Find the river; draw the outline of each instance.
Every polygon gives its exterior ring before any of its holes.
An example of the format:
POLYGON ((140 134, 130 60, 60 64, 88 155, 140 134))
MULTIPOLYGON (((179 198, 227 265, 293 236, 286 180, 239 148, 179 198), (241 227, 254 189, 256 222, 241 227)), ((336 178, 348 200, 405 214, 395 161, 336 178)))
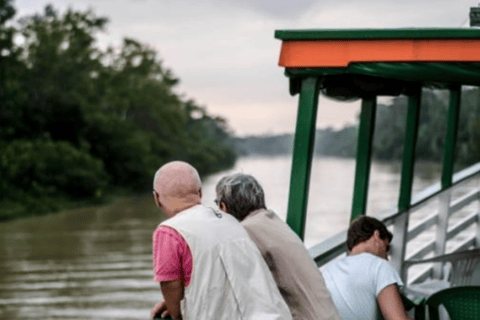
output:
MULTIPOLYGON (((151 307, 161 298, 159 285, 153 282, 151 255, 151 235, 156 226, 165 218, 154 205, 152 195, 125 199, 108 206, 80 209, 38 217, 34 217, 0 224, 0 319, 16 320, 21 319, 148 319, 151 307)), ((352 199, 355 164, 354 159, 315 158, 313 162, 305 241, 308 247, 346 228, 348 224, 352 199)), ((203 183, 203 203, 208 206, 213 206, 215 184, 223 175, 233 172, 241 172, 254 175, 265 189, 267 205, 285 219, 287 204, 291 157, 281 156, 277 157, 247 157, 239 159, 233 169, 210 176, 203 183)), ((377 215, 385 210, 394 211, 398 199, 400 164, 373 162, 370 179, 370 196, 367 207, 368 215, 377 215)), ((419 162, 415 167, 414 193, 439 180, 439 165, 419 162)))

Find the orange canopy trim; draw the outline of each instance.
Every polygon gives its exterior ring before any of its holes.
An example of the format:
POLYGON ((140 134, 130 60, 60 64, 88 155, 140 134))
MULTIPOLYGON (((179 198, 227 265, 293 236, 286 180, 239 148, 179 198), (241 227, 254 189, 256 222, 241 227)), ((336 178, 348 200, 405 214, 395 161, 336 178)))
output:
POLYGON ((346 39, 308 40, 283 40, 279 65, 288 68, 312 68, 331 67, 335 68, 346 67, 353 62, 470 62, 480 62, 480 39, 475 39, 360 39, 346 39))

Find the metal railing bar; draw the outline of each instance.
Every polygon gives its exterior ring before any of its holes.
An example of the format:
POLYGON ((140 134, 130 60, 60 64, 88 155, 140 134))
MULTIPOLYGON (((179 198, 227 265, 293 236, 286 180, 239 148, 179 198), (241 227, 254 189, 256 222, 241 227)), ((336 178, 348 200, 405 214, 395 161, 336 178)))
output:
POLYGON ((432 240, 427 243, 427 244, 423 246, 407 258, 406 260, 420 259, 424 257, 433 251, 435 247, 435 240, 432 240))
POLYGON ((453 182, 456 184, 470 178, 478 173, 480 173, 480 162, 478 163, 473 165, 454 174, 453 177, 453 182))
MULTIPOLYGON (((419 264, 438 263, 442 263, 449 262, 455 260, 463 259, 468 258, 474 256, 480 256, 480 248, 469 250, 471 249, 465 250, 458 250, 458 248, 452 252, 445 255, 418 260, 409 260, 405 261, 405 265, 408 267, 419 264)), ((466 242, 470 241, 470 239, 467 239, 466 242)))
POLYGON ((462 259, 466 257, 470 257, 472 255, 477 255, 480 253, 480 249, 470 250, 470 247, 474 246, 475 241, 475 237, 470 237, 458 246, 451 252, 445 255, 439 256, 423 259, 418 259, 405 260, 404 265, 407 273, 410 267, 414 265, 421 264, 430 264, 428 267, 415 275, 411 281, 405 281, 409 284, 417 284, 422 282, 433 276, 433 271, 435 267, 434 263, 442 263, 450 261, 453 259, 462 259))
MULTIPOLYGON (((450 188, 442 190, 440 183, 436 183, 425 189, 415 196, 412 197, 412 203, 410 207, 410 214, 420 209, 426 205, 428 201, 441 194, 449 190, 450 188)), ((480 162, 452 175, 453 177, 453 183, 451 188, 461 183, 466 182, 471 179, 476 178, 477 174, 480 174, 480 162)), ((384 223, 388 222, 391 224, 394 219, 398 216, 405 212, 407 210, 401 210, 399 211, 393 212, 388 215, 387 213, 381 214, 381 219, 384 223)))
POLYGON ((415 206, 415 209, 420 209, 425 205, 427 201, 433 198, 442 192, 441 185, 440 183, 436 183, 428 187, 414 196, 412 198, 411 208, 415 206))
POLYGON ((433 270, 433 265, 426 268, 413 277, 412 276, 412 280, 408 282, 408 285, 414 284, 418 284, 423 282, 430 278, 432 278, 431 277, 433 270))
POLYGON ((465 229, 474 223, 478 220, 478 214, 475 212, 468 216, 463 219, 449 230, 447 233, 447 240, 451 239, 457 235, 465 229))
POLYGON ((471 236, 466 240, 461 243, 461 244, 454 248, 455 249, 451 252, 455 252, 467 250, 471 248, 471 247, 475 245, 475 236, 471 236))
POLYGON ((437 223, 438 215, 438 213, 436 212, 423 220, 417 225, 414 227, 408 232, 407 241, 409 241, 415 238, 421 233, 431 227, 437 223))
POLYGON ((321 266, 327 262, 331 260, 345 252, 346 252, 346 242, 347 234, 346 230, 345 230, 310 248, 309 252, 311 256, 317 264, 317 266, 321 266))
MULTIPOLYGON (((412 201, 411 208, 414 207, 419 210, 419 206, 423 204, 432 198, 449 189, 442 190, 440 182, 435 184, 427 188, 414 197, 412 201)), ((452 187, 460 183, 468 180, 475 177, 476 175, 480 173, 480 162, 467 168, 453 175, 453 182, 452 187)))
POLYGON ((471 203, 477 200, 479 196, 480 192, 480 191, 476 190, 474 191, 469 193, 465 195, 459 199, 455 200, 451 206, 450 205, 449 214, 450 215, 460 210, 471 203))
POLYGON ((387 210, 389 211, 385 211, 375 216, 375 218, 376 218, 384 223, 386 227, 393 225, 394 220, 397 215, 395 215, 399 212, 396 210, 387 210))

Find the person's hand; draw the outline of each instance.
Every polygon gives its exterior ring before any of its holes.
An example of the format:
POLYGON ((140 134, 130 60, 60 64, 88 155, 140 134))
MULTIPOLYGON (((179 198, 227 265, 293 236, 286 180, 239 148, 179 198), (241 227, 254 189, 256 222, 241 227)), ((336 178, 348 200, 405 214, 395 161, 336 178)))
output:
POLYGON ((161 301, 155 305, 151 312, 151 315, 152 319, 157 318, 164 318, 170 315, 167 309, 165 300, 163 300, 161 301))

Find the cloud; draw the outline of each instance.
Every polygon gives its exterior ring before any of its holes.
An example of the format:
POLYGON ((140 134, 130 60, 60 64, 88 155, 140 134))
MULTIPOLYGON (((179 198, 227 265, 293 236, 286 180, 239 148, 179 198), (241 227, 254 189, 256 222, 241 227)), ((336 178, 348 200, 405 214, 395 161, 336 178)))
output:
POLYGON ((231 0, 227 1, 237 6, 242 6, 267 15, 273 18, 288 19, 295 19, 306 12, 317 1, 313 0, 298 0, 294 1, 290 0, 279 0, 275 1, 269 0, 247 0, 245 1, 231 0))
MULTIPOLYGON (((271 132, 292 132, 295 127, 298 96, 292 98, 288 93, 288 80, 283 74, 283 69, 277 66, 281 42, 273 38, 275 29, 422 27, 458 27, 466 21, 472 1, 463 0, 402 0, 365 0, 361 1, 343 0, 189 0, 16 0, 19 15, 41 11, 48 2, 63 10, 69 7, 84 10, 91 7, 98 16, 107 16, 110 22, 107 28, 108 33, 99 37, 102 47, 110 44, 119 45, 123 37, 127 36, 148 44, 159 52, 159 56, 181 81, 177 91, 205 106, 210 113, 225 117, 235 131, 240 134, 271 132)), ((356 121, 355 107, 334 105, 329 101, 321 101, 318 126, 339 126, 356 121)))

